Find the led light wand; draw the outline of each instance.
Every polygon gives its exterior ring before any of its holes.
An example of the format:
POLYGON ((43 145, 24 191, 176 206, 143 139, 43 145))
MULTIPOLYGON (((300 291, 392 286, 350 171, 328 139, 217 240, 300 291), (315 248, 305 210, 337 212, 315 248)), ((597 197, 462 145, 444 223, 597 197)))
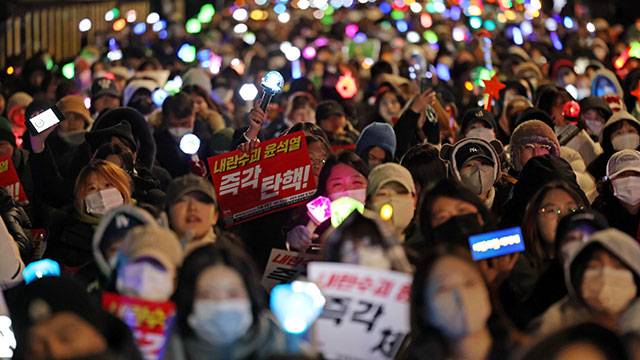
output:
POLYGON ((268 71, 263 77, 261 81, 261 85, 264 90, 261 103, 261 110, 265 111, 271 100, 273 96, 281 91, 284 85, 284 78, 279 72, 275 71, 268 71))

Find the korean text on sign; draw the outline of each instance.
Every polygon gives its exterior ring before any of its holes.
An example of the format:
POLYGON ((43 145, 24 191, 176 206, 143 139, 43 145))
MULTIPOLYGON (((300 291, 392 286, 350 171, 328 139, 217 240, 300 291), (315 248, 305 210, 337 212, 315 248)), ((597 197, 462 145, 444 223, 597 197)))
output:
POLYGON ((308 277, 320 287, 327 299, 323 312, 314 325, 313 340, 314 347, 329 359, 393 359, 410 328, 409 321, 409 298, 412 279, 410 275, 349 264, 318 262, 313 262, 308 265, 308 277))
POLYGON ((175 315, 175 305, 171 302, 154 302, 112 293, 104 292, 102 299, 102 307, 107 311, 114 314, 125 322, 131 329, 140 350, 145 360, 149 360, 162 359, 167 340, 170 325, 175 315))
POLYGON ((250 153, 242 153, 238 150, 209 158, 208 161, 221 212, 226 226, 230 226, 279 210, 289 207, 306 200, 315 193, 316 186, 312 171, 310 159, 303 131, 291 134, 267 141, 262 143, 250 153))
POLYGON ((267 266, 261 281, 262 285, 270 292, 276 285, 290 283, 298 277, 306 275, 306 267, 309 262, 320 260, 321 256, 318 254, 309 254, 279 249, 272 249, 267 266))
POLYGON ((14 166, 9 155, 4 157, 0 157, 0 187, 5 188, 10 195, 17 201, 21 204, 28 204, 28 200, 21 184, 14 166))

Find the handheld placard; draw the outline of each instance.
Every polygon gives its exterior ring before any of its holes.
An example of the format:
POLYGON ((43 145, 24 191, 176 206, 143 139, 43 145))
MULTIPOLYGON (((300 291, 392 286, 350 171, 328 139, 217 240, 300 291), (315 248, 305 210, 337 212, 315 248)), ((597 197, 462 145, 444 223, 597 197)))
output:
POLYGON ((271 100, 273 96, 281 91, 284 85, 284 78, 279 72, 275 71, 268 71, 263 77, 261 81, 261 85, 264 91, 263 93, 261 105, 260 106, 263 111, 265 111, 271 100))
POLYGON ((492 232, 470 236, 468 240, 473 260, 476 261, 495 257, 523 251, 525 250, 525 247, 520 226, 492 232))
POLYGON ((308 229, 310 233, 313 233, 319 225, 331 217, 331 203, 329 198, 323 196, 319 196, 306 204, 307 209, 307 213, 310 219, 307 225, 307 229, 308 229))

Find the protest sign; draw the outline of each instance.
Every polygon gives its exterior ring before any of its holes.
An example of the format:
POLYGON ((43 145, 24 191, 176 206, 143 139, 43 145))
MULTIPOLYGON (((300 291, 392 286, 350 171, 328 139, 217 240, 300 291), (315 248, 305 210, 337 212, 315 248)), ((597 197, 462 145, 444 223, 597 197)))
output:
POLYGON ((175 316, 175 305, 171 302, 155 302, 121 295, 114 293, 104 292, 102 298, 102 307, 107 311, 114 314, 125 322, 131 329, 137 342, 139 348, 145 360, 153 360, 162 359, 166 343, 171 322, 175 316))
POLYGON ((284 250, 280 249, 272 249, 266 269, 263 275, 261 283, 269 292, 277 285, 291 282, 301 275, 306 275, 307 264, 312 261, 316 261, 320 259, 320 254, 310 254, 284 250))
POLYGON ((0 157, 0 187, 4 187, 13 198, 21 204, 29 204, 23 188, 21 184, 14 166, 11 160, 10 156, 0 157))
POLYGON ((412 277, 407 274, 342 263, 311 262, 308 266, 308 278, 319 286, 327 300, 323 313, 314 325, 312 332, 312 341, 315 349, 319 351, 328 359, 348 359, 352 360, 365 359, 393 359, 409 330, 409 300, 412 277))
POLYGON ((250 153, 243 153, 237 150, 220 155, 208 158, 210 170, 218 202, 225 226, 235 225, 261 216, 293 206, 310 198, 316 192, 316 187, 304 133, 302 131, 273 139, 262 143, 250 153))

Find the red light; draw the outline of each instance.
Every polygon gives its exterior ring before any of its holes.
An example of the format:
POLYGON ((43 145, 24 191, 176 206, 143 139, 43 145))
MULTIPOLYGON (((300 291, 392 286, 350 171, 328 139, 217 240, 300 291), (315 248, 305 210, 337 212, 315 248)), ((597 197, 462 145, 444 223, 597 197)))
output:
POLYGON ((571 100, 573 101, 570 101, 566 102, 563 108, 563 116, 567 118, 578 118, 580 113, 580 107, 578 103, 578 102, 571 100))
POLYGON ((349 99, 354 97, 357 92, 357 87, 354 79, 351 74, 351 72, 348 72, 344 75, 340 76, 338 81, 335 87, 337 91, 341 96, 342 98, 349 99))

